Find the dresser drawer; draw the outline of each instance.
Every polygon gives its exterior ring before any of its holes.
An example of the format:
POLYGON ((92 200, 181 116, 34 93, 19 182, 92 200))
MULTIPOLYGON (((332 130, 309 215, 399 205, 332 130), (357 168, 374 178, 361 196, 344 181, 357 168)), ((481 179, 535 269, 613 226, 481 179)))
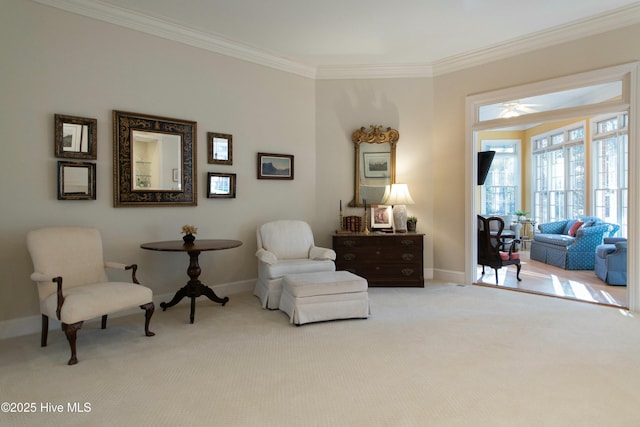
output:
POLYGON ((341 270, 346 270, 366 278, 370 286, 424 286, 423 277, 423 234, 417 234, 349 234, 349 235, 333 235, 333 247, 336 252, 336 269, 341 270))

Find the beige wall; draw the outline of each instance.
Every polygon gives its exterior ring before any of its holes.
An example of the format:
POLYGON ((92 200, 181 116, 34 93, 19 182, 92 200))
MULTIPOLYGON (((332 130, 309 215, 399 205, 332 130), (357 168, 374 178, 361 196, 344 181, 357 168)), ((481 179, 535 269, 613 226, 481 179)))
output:
POLYGON ((201 255, 202 281, 210 285, 248 280, 256 277, 255 230, 258 223, 275 218, 304 218, 314 223, 316 203, 315 89, 313 80, 255 65, 23 0, 9 0, 0 16, 0 50, 2 61, 0 76, 0 139, 3 151, 0 161, 2 211, 0 257, 0 321, 39 314, 35 286, 29 279, 32 267, 25 245, 25 233, 32 228, 53 225, 95 226, 102 231, 106 255, 109 260, 139 263, 139 278, 157 294, 173 293, 186 282, 187 255, 141 251, 139 244, 150 241, 179 239, 182 224, 197 225, 200 238, 231 238, 245 242, 239 249, 201 255), (198 207, 114 208, 112 200, 112 109, 193 120, 198 122, 198 207), (54 112, 98 119, 97 201, 57 201, 56 162, 53 146, 54 112), (291 181, 256 180, 256 152, 286 153, 295 155, 295 179, 291 181), (211 131, 233 134, 233 166, 207 165, 206 134, 211 131), (237 199, 206 199, 206 171, 237 173, 237 199))
POLYGON ((312 223, 318 244, 329 245, 331 232, 338 226, 338 200, 349 201, 353 196, 353 147, 349 136, 354 129, 376 123, 399 129, 397 181, 408 183, 417 205, 407 207, 410 214, 419 217, 418 230, 426 233, 425 267, 434 270, 437 278, 464 274, 465 210, 465 96, 637 60, 640 56, 640 25, 521 55, 434 78, 315 81, 21 0, 8 0, 0 17, 0 51, 2 55, 0 133, 3 155, 0 159, 2 210, 0 262, 0 321, 38 315, 35 287, 28 278, 32 268, 24 242, 26 231, 40 226, 70 224, 93 226, 102 229, 107 259, 137 262, 140 266, 140 279, 158 294, 172 293, 185 280, 186 260, 175 254, 154 253, 138 249, 141 242, 179 238, 180 227, 186 223, 198 225, 201 237, 241 239, 245 244, 239 249, 201 256, 202 280, 208 284, 240 282, 255 278, 255 226, 271 218, 303 218, 312 223), (112 208, 112 146, 111 113, 113 108, 198 121, 198 163, 199 205, 191 208, 112 208), (53 113, 98 118, 97 201, 56 201, 56 160, 53 154, 53 113), (256 181, 256 153, 260 151, 295 154, 295 181, 256 181), (206 164, 206 131, 230 133, 234 138, 234 165, 225 167, 206 164), (206 171, 222 171, 238 173, 237 199, 211 200, 204 198, 206 171))
MULTIPOLYGON (((433 98, 432 79, 420 79, 329 80, 319 80, 316 84, 317 149, 318 187, 318 222, 322 229, 334 230, 338 227, 339 199, 343 200, 343 206, 354 198, 354 145, 351 141, 351 132, 363 126, 380 125, 397 129, 400 135, 397 145, 396 182, 408 184, 415 205, 406 206, 408 214, 418 217, 418 231, 426 234, 424 263, 428 277, 433 266, 433 179, 432 174, 434 159, 432 152, 433 141, 432 134, 434 125, 432 121, 433 109, 433 98)), ((362 214, 362 208, 356 209, 344 210, 345 215, 353 213, 362 214)))

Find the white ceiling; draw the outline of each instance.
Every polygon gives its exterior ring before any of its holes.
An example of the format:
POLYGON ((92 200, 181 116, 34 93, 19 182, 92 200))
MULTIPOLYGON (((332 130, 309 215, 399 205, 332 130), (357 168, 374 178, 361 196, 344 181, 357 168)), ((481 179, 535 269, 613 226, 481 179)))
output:
POLYGON ((34 0, 41 3, 248 60, 310 77, 333 78, 355 74, 375 76, 432 75, 455 68, 462 68, 471 61, 478 62, 485 58, 543 46, 640 22, 640 2, 627 0, 405 0, 372 2, 367 0, 34 0))

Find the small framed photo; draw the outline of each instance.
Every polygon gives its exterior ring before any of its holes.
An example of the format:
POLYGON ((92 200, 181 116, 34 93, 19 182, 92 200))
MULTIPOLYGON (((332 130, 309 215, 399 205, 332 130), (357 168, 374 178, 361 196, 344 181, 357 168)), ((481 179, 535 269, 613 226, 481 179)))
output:
POLYGON ((390 175, 390 152, 363 152, 364 168, 364 178, 388 178, 390 175))
POLYGON ((56 114, 54 116, 54 137, 55 141, 54 146, 55 156, 61 158, 73 158, 78 159, 93 160, 97 159, 97 119, 79 117, 56 114))
POLYGON ((391 229, 393 221, 392 210, 391 206, 377 205, 371 207, 371 229, 391 229))
POLYGON ((94 163, 82 162, 58 161, 58 200, 96 200, 96 166, 94 163))
POLYGON ((212 132, 208 132, 207 135, 208 159, 208 164, 217 164, 232 165, 232 135, 212 132))
POLYGON ((289 180, 294 180, 294 155, 263 153, 258 153, 257 162, 257 179, 264 179, 289 180))
POLYGON ((207 198, 236 198, 236 174, 228 173, 221 173, 209 172, 207 175, 207 198))

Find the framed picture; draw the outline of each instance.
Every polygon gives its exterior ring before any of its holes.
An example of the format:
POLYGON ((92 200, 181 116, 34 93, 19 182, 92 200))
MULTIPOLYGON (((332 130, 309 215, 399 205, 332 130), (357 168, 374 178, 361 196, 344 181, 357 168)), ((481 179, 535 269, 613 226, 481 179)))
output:
POLYGON ((82 162, 58 161, 58 200, 96 200, 96 166, 94 163, 82 162))
POLYGON ((207 175, 207 198, 236 198, 236 174, 210 172, 207 175))
POLYGON ((390 152, 363 152, 364 174, 364 178, 388 178, 390 175, 390 152))
POLYGON ((269 179, 290 180, 294 180, 294 156, 292 155, 262 153, 258 153, 257 162, 257 179, 269 179))
POLYGON ((232 165, 232 135, 212 132, 208 132, 207 135, 208 157, 208 164, 217 164, 232 165))
POLYGON ((97 119, 70 116, 54 114, 54 146, 55 156, 61 158, 69 158, 93 160, 97 159, 97 119))
POLYGON ((391 206, 377 205, 371 207, 371 229, 391 229, 393 221, 392 210, 391 206))

